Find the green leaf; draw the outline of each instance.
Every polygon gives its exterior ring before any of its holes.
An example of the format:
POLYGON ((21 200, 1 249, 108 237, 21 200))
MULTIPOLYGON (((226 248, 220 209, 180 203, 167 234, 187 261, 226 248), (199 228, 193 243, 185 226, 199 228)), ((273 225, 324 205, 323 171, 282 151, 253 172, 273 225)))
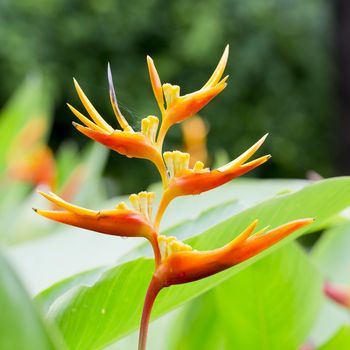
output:
POLYGON ((223 347, 225 334, 221 314, 217 304, 216 296, 213 291, 210 291, 195 299, 190 303, 186 305, 174 323, 171 336, 167 344, 163 349, 180 350, 187 350, 198 349, 205 350, 222 349, 223 347))
POLYGON ((43 350, 58 349, 57 340, 53 338, 36 309, 32 305, 31 301, 23 287, 15 275, 13 270, 0 252, 0 343, 0 349, 43 350))
MULTIPOLYGON (((349 272, 350 260, 350 223, 348 222, 334 227, 326 231, 321 238, 316 244, 312 252, 312 257, 322 273, 325 280, 332 282, 346 285, 350 284, 350 276, 349 272)), ((327 299, 324 305, 322 312, 313 329, 310 336, 312 342, 318 345, 323 343, 335 334, 341 326, 345 324, 349 325, 349 315, 346 309, 327 299)))
POLYGON ((169 343, 170 349, 218 349, 218 348, 247 350, 254 349, 286 349, 295 350, 303 342, 317 315, 322 297, 321 286, 322 280, 320 274, 304 251, 294 242, 286 246, 264 258, 240 272, 210 292, 192 301, 183 311, 177 322, 177 329, 174 329, 174 336, 169 343))
POLYGON ((350 257, 349 253, 350 249, 350 222, 345 223, 331 228, 324 233, 319 241, 315 245, 312 252, 313 258, 323 273, 326 279, 332 282, 339 283, 350 284, 350 276, 349 271, 350 257))
MULTIPOLYGON (((149 259, 138 259, 115 267, 104 272, 96 282, 95 274, 90 285, 87 281, 83 287, 78 285, 56 299, 49 309, 48 319, 58 325, 69 347, 76 349, 96 349, 104 346, 118 339, 138 326, 145 292, 153 270, 153 261, 149 259)), ((256 218, 260 219, 260 228, 269 224, 273 227, 294 219, 305 217, 314 217, 320 221, 325 220, 339 212, 350 204, 350 178, 343 177, 322 181, 291 194, 280 196, 259 204, 238 214, 198 236, 187 241, 196 249, 212 249, 223 245, 231 240, 256 218)), ((216 286, 259 259, 300 235, 304 229, 286 239, 279 244, 253 258, 226 271, 203 280, 186 285, 175 286, 162 291, 155 305, 153 317, 157 317, 180 305, 184 302, 190 300, 216 286)))
POLYGON ((341 350, 350 349, 350 327, 348 326, 343 326, 328 342, 320 347, 317 348, 317 350, 341 350))
POLYGON ((80 205, 85 205, 90 208, 93 205, 98 204, 105 200, 105 195, 101 183, 101 178, 102 174, 109 152, 107 148, 100 145, 101 144, 94 143, 87 147, 84 151, 82 157, 82 161, 84 169, 86 175, 82 184, 75 198, 74 202, 80 203, 80 205))
POLYGON ((71 175, 77 165, 81 162, 81 158, 79 154, 78 145, 70 141, 62 143, 59 148, 56 152, 55 157, 57 169, 57 187, 60 188, 64 185, 66 181, 71 175))
POLYGON ((37 75, 32 75, 26 79, 1 112, 0 117, 0 175, 5 168, 7 154, 9 147, 14 140, 16 136, 26 123, 33 118, 45 118, 48 122, 51 106, 51 99, 42 77, 37 75))
POLYGON ((314 323, 321 305, 322 297, 322 277, 308 256, 296 243, 292 242, 242 271, 215 289, 218 304, 221 312, 218 316, 225 331, 226 348, 245 350, 256 349, 281 350, 295 350, 302 344, 314 323))

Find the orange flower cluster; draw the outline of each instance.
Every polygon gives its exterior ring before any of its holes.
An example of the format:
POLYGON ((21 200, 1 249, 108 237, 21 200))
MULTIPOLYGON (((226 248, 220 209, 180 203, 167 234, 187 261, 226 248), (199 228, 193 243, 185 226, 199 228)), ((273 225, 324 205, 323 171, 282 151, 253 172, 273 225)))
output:
POLYGON ((121 129, 115 129, 104 120, 91 103, 75 79, 74 84, 81 101, 91 119, 85 116, 73 107, 68 105, 72 112, 84 125, 73 123, 77 130, 94 140, 121 154, 131 157, 147 159, 154 163, 160 173, 163 185, 163 193, 156 215, 152 216, 154 194, 147 192, 134 193, 129 197, 131 209, 124 203, 119 203, 114 209, 97 211, 82 208, 66 202, 56 195, 40 193, 63 211, 35 210, 38 214, 59 222, 107 234, 128 237, 143 237, 149 240, 153 247, 155 259, 155 270, 146 296, 142 318, 139 342, 139 350, 145 349, 149 318, 154 300, 161 289, 172 285, 186 283, 207 277, 229 268, 261 252, 298 229, 312 222, 312 218, 293 221, 271 230, 264 229, 254 233, 258 221, 255 221, 239 235, 224 247, 210 251, 198 251, 174 237, 167 237, 160 234, 159 228, 164 212, 171 201, 180 196, 199 194, 217 187, 249 171, 266 162, 271 157, 267 155, 248 161, 262 145, 267 135, 263 137, 244 153, 226 165, 214 170, 207 169, 202 162, 198 161, 190 168, 190 155, 179 151, 163 152, 163 142, 166 134, 172 125, 182 122, 195 114, 226 87, 227 76, 222 79, 228 57, 229 50, 227 46, 213 74, 202 88, 192 93, 181 96, 179 86, 168 84, 162 84, 152 58, 146 57, 153 92, 159 107, 161 119, 154 116, 148 116, 141 121, 141 131, 134 131, 120 111, 116 97, 110 68, 108 65, 109 94, 113 110, 121 129))

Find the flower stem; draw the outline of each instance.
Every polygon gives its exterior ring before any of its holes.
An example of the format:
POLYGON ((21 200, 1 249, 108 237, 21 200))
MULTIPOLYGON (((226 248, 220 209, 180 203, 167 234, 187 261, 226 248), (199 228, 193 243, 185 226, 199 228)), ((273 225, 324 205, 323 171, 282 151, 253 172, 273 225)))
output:
POLYGON ((150 240, 150 242, 152 246, 154 254, 155 263, 155 267, 156 269, 159 265, 161 261, 161 257, 159 248, 158 243, 158 234, 157 232, 153 232, 153 234, 150 240))
POLYGON ((154 276, 153 276, 148 288, 144 303, 141 322, 139 337, 139 341, 138 350, 146 350, 147 337, 150 317, 153 305, 156 298, 158 294, 162 287, 161 286, 158 279, 154 276))
POLYGON ((163 121, 161 125, 157 139, 157 144, 158 148, 162 153, 163 144, 165 136, 170 126, 166 121, 166 120, 163 119, 163 121))
POLYGON ((163 161, 161 157, 159 161, 157 161, 156 166, 160 174, 163 186, 163 187, 165 190, 168 184, 168 178, 166 168, 163 161))
POLYGON ((156 215, 154 223, 155 228, 158 230, 159 230, 160 222, 165 211, 170 202, 173 198, 169 195, 167 191, 165 191, 161 199, 156 215))

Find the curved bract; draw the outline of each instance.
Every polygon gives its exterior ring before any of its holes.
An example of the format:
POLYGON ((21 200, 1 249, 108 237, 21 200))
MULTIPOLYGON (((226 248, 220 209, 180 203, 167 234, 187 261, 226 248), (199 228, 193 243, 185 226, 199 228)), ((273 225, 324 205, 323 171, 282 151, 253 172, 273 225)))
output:
POLYGON ((250 225, 238 236, 228 244, 220 248, 210 251, 197 251, 171 237, 166 240, 162 239, 166 245, 171 246, 167 250, 167 254, 163 253, 161 248, 162 264, 156 271, 155 276, 161 285, 166 287, 172 285, 186 283, 201 279, 212 275, 227 269, 251 257, 268 248, 296 230, 313 222, 313 219, 304 219, 291 222, 278 227, 272 230, 263 229, 253 234, 259 220, 256 220, 250 225))
POLYGON ((113 209, 99 210, 99 211, 83 208, 69 203, 65 201, 58 196, 52 193, 47 193, 41 192, 39 193, 62 210, 42 210, 34 209, 38 214, 52 220, 66 224, 101 233, 118 236, 127 237, 144 237, 150 240, 153 235, 154 231, 152 224, 141 212, 129 209, 124 202, 120 203, 113 209))

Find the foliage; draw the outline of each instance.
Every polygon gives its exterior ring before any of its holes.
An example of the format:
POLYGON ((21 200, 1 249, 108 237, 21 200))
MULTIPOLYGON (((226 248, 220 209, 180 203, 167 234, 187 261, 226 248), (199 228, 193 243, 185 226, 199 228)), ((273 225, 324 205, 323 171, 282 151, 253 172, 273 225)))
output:
POLYGON ((0 349, 17 349, 30 350, 34 348, 38 350, 52 350, 57 349, 58 342, 52 331, 50 331, 36 309, 32 304, 30 299, 23 287, 1 252, 0 257, 0 305, 1 309, 0 322, 0 349))
MULTIPOLYGON (((50 305, 48 313, 49 320, 56 320, 69 346, 74 349, 99 348, 136 328, 139 321, 144 293, 152 271, 152 264, 151 260, 137 259, 107 270, 104 269, 98 273, 92 271, 90 275, 76 276, 76 283, 69 279, 66 289, 61 283, 44 292, 39 298, 46 306, 50 305), (82 333, 91 335, 80 337, 82 333), (100 327, 101 331, 96 331, 96 327, 100 327), (88 318, 92 322, 85 322, 88 318)), ((262 221, 262 226, 269 221, 273 226, 299 215, 295 210, 297 202, 299 211, 305 214, 317 217, 320 221, 329 218, 348 205, 350 196, 342 196, 350 191, 350 180, 345 178, 336 180, 329 180, 306 188, 302 191, 272 199, 252 207, 213 227, 202 234, 197 236, 188 242, 197 248, 202 249, 214 246, 219 246, 243 227, 257 214, 262 221), (326 208, 321 205, 324 201, 332 204, 326 208)), ((199 295, 225 281, 235 273, 244 269, 240 274, 250 273, 248 268, 256 259, 254 258, 225 272, 211 278, 185 286, 172 287, 161 294, 158 304, 155 310, 155 315, 161 315, 186 301, 199 295)), ((316 288, 319 281, 315 274, 315 288, 311 296, 316 304, 321 290, 316 288)), ((296 270, 292 272, 282 278, 295 280, 296 270)), ((308 320, 306 316, 310 317, 311 310, 305 317, 305 322, 312 323, 312 316, 308 320)), ((296 302, 299 308, 304 299, 299 298, 296 302)), ((284 249, 284 256, 291 254, 288 249, 284 249)), ((281 327, 289 328, 284 319, 281 327)), ((242 295, 249 295, 248 291, 242 290, 242 295)), ((298 264, 292 264, 292 269, 297 269, 298 264)), ((296 335, 295 342, 302 340, 296 335)), ((288 279, 289 283, 295 283, 288 279)))
MULTIPOLYGON (((150 331, 150 345, 153 350, 168 349, 168 340, 162 346, 159 337, 160 327, 175 349, 191 349, 208 345, 213 349, 228 348, 227 342, 240 342, 241 350, 248 349, 253 338, 249 329, 260 330, 256 326, 257 310, 265 310, 261 315, 267 328, 273 322, 274 332, 267 332, 267 338, 254 337, 255 341, 269 342, 270 347, 278 338, 278 334, 288 335, 291 342, 302 343, 308 338, 307 334, 313 320, 322 310, 319 303, 321 289, 319 284, 321 274, 333 281, 347 283, 346 267, 348 263, 348 223, 327 232, 315 247, 311 255, 301 250, 297 243, 289 243, 254 262, 241 266, 237 274, 225 273, 215 281, 207 280, 205 284, 192 287, 198 291, 192 301, 184 303, 180 296, 194 292, 188 287, 172 287, 163 298, 156 314, 162 314, 171 309, 163 303, 171 300, 183 306, 166 318, 159 319, 150 331), (257 299, 250 299, 255 289, 257 299), (239 334, 233 333, 232 324, 239 334), (207 319, 216 321, 205 324, 207 319), (257 282, 261 287, 250 285, 257 282), (210 288, 209 292, 202 294, 210 288)), ((68 324, 64 334, 73 326, 77 333, 71 332, 68 349, 78 349, 71 341, 78 338, 82 327, 91 326, 94 330, 84 333, 84 343, 97 344, 98 339, 105 339, 104 344, 111 342, 122 327, 126 337, 107 349, 135 348, 137 336, 127 336, 125 321, 131 317, 136 327, 140 310, 133 302, 132 315, 124 302, 132 298, 129 292, 138 290, 134 283, 131 290, 126 282, 134 275, 127 273, 119 285, 116 278, 121 267, 144 265, 145 262, 131 261, 121 266, 124 257, 115 268, 107 267, 89 272, 81 268, 82 273, 58 284, 41 293, 36 302, 37 306, 46 305, 45 318, 52 325, 54 314, 61 313, 62 320, 70 314, 77 320, 68 324), (86 305, 87 299, 77 299, 77 316, 69 307, 70 303, 85 290, 93 297, 86 305), (102 299, 95 299, 98 284, 101 291, 102 299), (86 316, 79 316, 90 310, 90 322, 86 323, 86 316), (109 303, 118 304, 125 310, 126 314, 119 307, 114 310, 109 303), (121 300, 115 297, 123 291, 127 293, 121 300), (119 323, 105 322, 114 317, 119 323), (99 334, 97 326, 103 327, 104 331, 99 334)), ((196 227, 196 221, 200 232, 193 231, 200 243, 202 234, 208 226, 213 234, 200 244, 218 245, 217 236, 219 231, 228 241, 236 231, 238 221, 243 225, 242 218, 255 213, 261 216, 266 215, 266 220, 279 219, 280 215, 293 215, 292 211, 282 202, 289 201, 292 208, 298 206, 300 211, 311 210, 310 215, 321 209, 322 201, 330 204, 319 219, 335 214, 348 205, 350 196, 344 192, 349 186, 349 179, 343 178, 305 187, 301 192, 293 190, 294 182, 283 182, 278 189, 275 183, 261 180, 237 182, 222 189, 224 203, 230 201, 204 213, 196 219, 199 210, 194 205, 186 215, 193 220, 175 224, 166 233, 170 235, 173 231, 183 237, 191 236, 190 226, 196 227), (256 188, 265 188, 267 199, 275 192, 275 197, 263 201, 256 188), (241 192, 248 191, 251 195, 250 202, 245 202, 241 192), (224 213, 221 219, 215 213, 224 213), (278 191, 291 194, 278 195, 278 191), (258 200, 252 199, 255 193, 258 200), (242 185, 245 191, 239 190, 242 185)), ((338 349, 336 341, 344 341, 343 348, 347 348, 346 331, 339 330, 339 335, 334 334, 347 320, 346 314, 335 319, 321 312, 320 317, 323 328, 311 332, 311 339, 326 349, 338 349), (334 333, 324 332, 333 324, 334 333)), ((40 244, 42 239, 29 244, 30 251, 39 256, 54 246, 40 244)), ((68 277, 73 266, 63 264, 58 258, 57 263, 68 277)), ((143 247, 130 252, 127 260, 144 253, 143 247)), ((35 268, 25 275, 29 281, 36 278, 37 272, 35 268)), ((136 283, 147 282, 147 275, 140 275, 136 283)), ((62 239, 68 246, 71 242, 61 229, 62 239)), ((83 231, 79 239, 82 245, 88 239, 83 231)), ((23 314, 23 305, 20 311, 8 311, 14 316, 23 314)), ((29 300, 22 293, 18 304, 29 300)), ((211 196, 201 196, 198 201, 204 200, 211 201, 211 196)), ((0 325, 1 332, 8 321, 7 317, 0 325)), ((171 211, 170 217, 179 209, 175 206, 171 211)), ((22 255, 17 259, 34 259, 22 255)), ((98 253, 103 256, 106 251, 102 248, 98 253)), ((339 307, 331 305, 339 314, 339 307)), ((69 236, 76 230, 70 228, 69 236)), ((2 260, 2 268, 8 265, 2 260)), ((16 248, 7 248, 10 253, 16 248)), ((49 344, 42 349, 51 349, 49 344)), ((63 255, 65 248, 60 245, 63 255)), ((179 198, 179 206, 184 205, 179 198)), ((19 286, 9 288, 19 290, 19 286)), ((140 295, 139 303, 143 302, 140 295)), ((21 322, 27 322, 21 317, 21 322)))

